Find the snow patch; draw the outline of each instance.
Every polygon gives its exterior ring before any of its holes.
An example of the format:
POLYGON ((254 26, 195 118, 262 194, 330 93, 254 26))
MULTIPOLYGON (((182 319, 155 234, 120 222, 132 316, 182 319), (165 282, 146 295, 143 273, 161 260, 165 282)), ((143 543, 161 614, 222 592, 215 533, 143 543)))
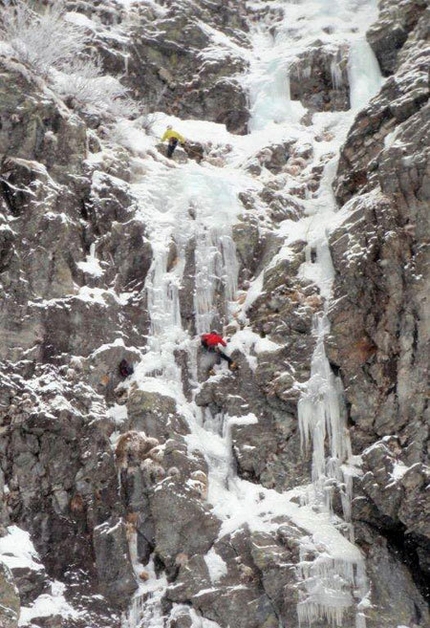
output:
POLYGON ((228 570, 225 562, 219 554, 212 548, 204 557, 209 573, 212 584, 216 584, 223 576, 227 574, 228 570))

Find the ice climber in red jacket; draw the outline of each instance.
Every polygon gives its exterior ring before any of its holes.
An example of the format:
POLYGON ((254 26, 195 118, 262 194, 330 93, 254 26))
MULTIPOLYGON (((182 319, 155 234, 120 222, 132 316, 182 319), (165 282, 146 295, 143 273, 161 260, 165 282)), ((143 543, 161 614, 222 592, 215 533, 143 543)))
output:
POLYGON ((227 345, 224 339, 215 331, 211 331, 210 333, 203 334, 201 337, 201 343, 203 347, 209 351, 217 354, 223 359, 227 362, 230 370, 237 370, 237 364, 227 355, 221 350, 220 345, 226 347, 227 345))

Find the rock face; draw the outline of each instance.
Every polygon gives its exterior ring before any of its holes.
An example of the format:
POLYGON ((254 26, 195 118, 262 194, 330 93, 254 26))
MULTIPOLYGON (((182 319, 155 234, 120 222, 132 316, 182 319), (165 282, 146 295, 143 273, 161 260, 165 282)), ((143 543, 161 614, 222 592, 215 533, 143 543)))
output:
POLYGON ((349 87, 347 71, 348 50, 343 47, 336 49, 331 46, 324 46, 322 42, 317 41, 291 65, 289 72, 291 94, 292 100, 298 100, 312 112, 317 111, 347 110, 349 106, 349 87))
POLYGON ((383 3, 380 19, 370 30, 368 37, 386 73, 395 75, 388 78, 379 95, 358 115, 343 147, 335 187, 338 200, 345 204, 346 219, 331 236, 330 243, 336 274, 333 302, 330 309, 331 331, 328 346, 330 360, 340 368, 350 412, 352 444, 357 453, 378 440, 364 455, 365 469, 361 488, 373 507, 358 512, 356 517, 384 535, 405 554, 415 555, 417 563, 412 575, 426 593, 429 574, 427 558, 429 531, 423 520, 430 504, 421 491, 428 468, 428 353, 430 326, 428 302, 429 289, 428 218, 430 160, 428 60, 429 50, 424 44, 426 38, 424 22, 429 16, 423 3, 406 2, 397 16, 395 35, 388 38, 390 6, 383 3), (393 482, 398 466, 406 473, 393 482))
POLYGON ((395 7, 388 0, 381 0, 380 5, 380 14, 378 20, 368 29, 367 38, 378 59, 382 71, 385 76, 391 75, 398 69, 399 61, 404 54, 402 49, 407 49, 417 30, 424 34, 425 28, 424 23, 428 21, 428 4, 423 0, 408 0, 395 7))
POLYGON ((20 601, 17 590, 13 582, 12 576, 10 572, 4 564, 0 562, 0 617, 1 625, 5 628, 17 628, 18 624, 20 605, 20 601))
MULTIPOLYGON (((362 624, 364 607, 368 628, 429 627, 430 545, 428 363, 429 334, 428 209, 430 198, 428 47, 429 10, 424 0, 381 1, 379 18, 366 35, 387 78, 380 91, 356 117, 342 147, 336 175, 334 169, 335 134, 349 114, 348 43, 326 44, 327 27, 290 61, 284 77, 301 120, 285 130, 248 148, 246 136, 251 115, 247 85, 252 39, 262 19, 274 43, 284 16, 283 7, 237 0, 165 0, 142 2, 69 0, 67 17, 86 33, 84 56, 99 52, 105 72, 118 77, 140 104, 140 114, 122 121, 58 96, 49 77, 35 74, 29 61, 0 49, 0 539, 16 526, 29 534, 39 559, 8 568, 0 553, 0 628, 44 626, 54 628, 190 628, 206 624, 221 628, 266 628, 362 624), (300 405, 313 377, 315 349, 323 346, 315 323, 327 315, 331 324, 324 348, 346 401, 339 410, 331 396, 323 414, 342 414, 353 454, 347 476, 327 477, 319 490, 332 500, 331 544, 344 542, 352 524, 360 552, 332 557, 317 533, 327 529, 316 506, 306 502, 316 463, 335 467, 338 461, 327 449, 339 435, 329 424, 322 436, 323 461, 311 449, 300 405), (170 159, 156 135, 157 114, 221 124, 211 138, 193 138, 170 159), (208 325, 222 327, 237 371, 199 346, 198 334, 208 325), (329 235, 329 255, 313 214, 333 201, 330 180, 340 209, 329 235), (338 615, 318 592, 333 585, 334 598, 348 601, 338 615), (202 218, 211 192, 217 199, 210 230, 202 218), (177 219, 171 233, 162 230, 173 207, 177 219), (361 556, 371 589, 362 592, 361 556), (123 358, 132 367, 128 376, 117 369, 123 358), (42 601, 49 599, 54 612, 45 616, 42 601), (327 295, 333 269, 333 296, 327 295), (187 176, 192 191, 182 189, 187 176)), ((328 380, 319 375, 313 401, 324 403, 328 380)))

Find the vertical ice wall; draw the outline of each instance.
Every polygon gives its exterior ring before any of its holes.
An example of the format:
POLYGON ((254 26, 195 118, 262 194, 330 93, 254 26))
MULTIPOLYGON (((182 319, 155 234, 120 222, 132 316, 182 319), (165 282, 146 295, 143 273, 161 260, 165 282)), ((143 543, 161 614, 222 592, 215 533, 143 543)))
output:
POLYGON ((193 294, 195 325, 198 334, 208 331, 214 321, 226 322, 228 318, 228 302, 233 299, 237 288, 238 265, 231 227, 241 209, 237 197, 236 186, 213 171, 203 169, 193 162, 174 169, 159 170, 150 181, 135 187, 141 214, 148 227, 153 254, 153 258, 145 284, 150 322, 149 351, 139 368, 141 372, 168 374, 170 379, 180 381, 173 356, 175 349, 190 338, 182 326, 180 295, 186 262, 186 253, 189 243, 194 247, 195 264, 194 289, 193 294), (215 301, 215 297, 220 294, 224 297, 215 301))
POLYGON ((380 89, 383 81, 379 66, 376 57, 364 36, 354 41, 351 45, 347 69, 350 88, 350 101, 352 110, 357 110, 365 106, 369 101, 380 89))
POLYGON ((328 321, 324 315, 318 315, 314 320, 314 333, 317 340, 311 364, 311 376, 308 382, 306 391, 300 399, 298 409, 300 431, 303 449, 307 450, 312 445, 312 479, 319 499, 329 510, 333 483, 342 480, 340 465, 347 460, 351 453, 348 431, 346 425, 341 391, 325 354, 324 339, 328 329, 328 321))

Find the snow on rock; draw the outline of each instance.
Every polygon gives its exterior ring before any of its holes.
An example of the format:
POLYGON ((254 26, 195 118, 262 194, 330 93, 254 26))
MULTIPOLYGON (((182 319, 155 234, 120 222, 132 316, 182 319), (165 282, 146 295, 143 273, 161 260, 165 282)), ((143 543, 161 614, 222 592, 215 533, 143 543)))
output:
POLYGON ((43 566, 31 540, 29 533, 16 526, 10 526, 7 531, 6 535, 0 538, 0 553, 2 556, 2 560, 10 569, 17 568, 26 568, 36 571, 43 570, 43 566))
POLYGON ((64 597, 65 585, 60 582, 56 581, 51 584, 51 592, 41 595, 37 598, 32 606, 27 607, 23 606, 20 613, 19 626, 26 626, 34 620, 41 618, 57 618, 77 620, 81 617, 81 613, 70 605, 64 597))

